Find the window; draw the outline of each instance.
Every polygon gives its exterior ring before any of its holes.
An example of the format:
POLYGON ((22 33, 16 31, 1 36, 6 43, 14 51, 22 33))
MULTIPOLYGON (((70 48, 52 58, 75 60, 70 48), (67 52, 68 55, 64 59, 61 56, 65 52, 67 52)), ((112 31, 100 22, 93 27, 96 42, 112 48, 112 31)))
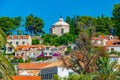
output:
POLYGON ((46 50, 49 50, 49 47, 46 47, 46 50))
POLYGON ((21 56, 24 56, 24 53, 22 53, 21 56))
POLYGON ((50 52, 49 55, 52 55, 52 52, 50 52))
POLYGON ((17 46, 19 43, 20 42, 16 42, 17 46))
POLYGON ((114 51, 114 48, 111 48, 111 51, 114 51))
POLYGON ((49 79, 52 79, 52 75, 53 74, 49 73, 49 79))
POLYGON ((10 47, 8 47, 8 51, 12 51, 12 48, 10 47))
POLYGON ((12 42, 9 43, 12 44, 12 42))
POLYGON ((73 73, 74 72, 69 72, 69 75, 72 75, 73 73))
POLYGON ((61 29, 61 34, 64 34, 64 28, 61 29))
POLYGON ((18 56, 18 53, 15 55, 18 56))
POLYGON ((22 50, 22 48, 18 49, 21 50, 22 50))
POLYGON ((33 57, 34 56, 37 54, 33 53, 33 57))
POLYGON ((10 36, 10 39, 12 39, 12 36, 10 36))
POLYGON ((25 44, 24 40, 22 43, 23 44, 25 44))
POLYGON ((18 39, 18 36, 16 36, 16 39, 18 39))
POLYGON ((46 51, 45 53, 44 51, 44 55, 47 55, 46 51))

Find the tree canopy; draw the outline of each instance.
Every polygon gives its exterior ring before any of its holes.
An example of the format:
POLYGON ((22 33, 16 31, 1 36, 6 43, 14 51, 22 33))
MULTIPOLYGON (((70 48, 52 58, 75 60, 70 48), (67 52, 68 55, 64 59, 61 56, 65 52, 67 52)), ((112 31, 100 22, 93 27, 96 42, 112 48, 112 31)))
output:
POLYGON ((14 18, 6 17, 0 17, 0 27, 3 31, 7 33, 11 33, 12 31, 13 30, 14 30, 20 26, 22 20, 23 19, 19 16, 14 18))
POLYGON ((44 23, 42 19, 31 14, 30 15, 26 17, 25 27, 28 32, 29 30, 29 33, 39 35, 40 33, 44 33, 43 29, 44 23))
POLYGON ((115 5, 114 5, 112 13, 113 16, 112 19, 114 23, 114 27, 116 35, 120 38, 120 3, 119 3, 115 5))

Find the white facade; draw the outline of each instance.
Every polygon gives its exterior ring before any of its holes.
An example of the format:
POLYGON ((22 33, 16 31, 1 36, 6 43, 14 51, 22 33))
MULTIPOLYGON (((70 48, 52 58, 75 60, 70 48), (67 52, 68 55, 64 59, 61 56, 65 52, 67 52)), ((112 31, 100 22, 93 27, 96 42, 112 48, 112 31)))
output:
POLYGON ((70 30, 69 25, 69 24, 65 22, 64 22, 63 18, 59 18, 59 21, 53 24, 50 31, 52 31, 49 33, 54 34, 55 34, 59 36, 63 35, 65 33, 69 33, 69 28, 70 30))
POLYGON ((42 78, 42 80, 53 80, 53 76, 56 74, 62 78, 62 80, 63 80, 63 78, 67 77, 74 72, 70 69, 68 69, 58 66, 54 66, 56 67, 51 67, 42 69, 40 74, 42 78))
POLYGON ((58 47, 52 46, 46 46, 44 51, 43 51, 46 57, 47 56, 51 56, 55 53, 59 53, 60 55, 64 55, 66 50, 67 50, 67 47, 65 46, 56 46, 58 47))
POLYGON ((25 60, 29 58, 33 59, 32 58, 34 59, 41 54, 44 49, 44 45, 21 45, 16 48, 15 57, 18 58, 20 57, 24 59, 25 60))
MULTIPOLYGON (((31 36, 27 35, 9 35, 7 38, 7 42, 8 42, 15 48, 19 45, 31 45, 32 43, 32 41, 31 36)), ((14 52, 14 50, 10 45, 6 44, 6 53, 10 53, 14 52)))
POLYGON ((107 48, 109 52, 114 51, 120 52, 120 45, 118 46, 107 46, 107 48))

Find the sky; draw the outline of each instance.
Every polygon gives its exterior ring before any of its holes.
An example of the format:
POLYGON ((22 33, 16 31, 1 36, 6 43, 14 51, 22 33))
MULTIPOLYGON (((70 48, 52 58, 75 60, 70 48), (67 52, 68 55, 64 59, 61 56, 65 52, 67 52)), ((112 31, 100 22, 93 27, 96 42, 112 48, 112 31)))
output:
POLYGON ((62 16, 65 20, 67 15, 68 16, 72 17, 76 15, 83 16, 92 16, 94 17, 101 16, 101 14, 104 14, 106 16, 112 16, 112 10, 114 5, 120 2, 120 0, 0 0, 0 17, 3 16, 14 17, 21 16, 24 20, 25 22, 25 17, 32 13, 35 16, 37 16, 41 18, 42 20, 43 18, 44 24, 44 31, 47 33, 49 33, 50 27, 51 27, 53 23, 57 22, 60 16, 62 16))

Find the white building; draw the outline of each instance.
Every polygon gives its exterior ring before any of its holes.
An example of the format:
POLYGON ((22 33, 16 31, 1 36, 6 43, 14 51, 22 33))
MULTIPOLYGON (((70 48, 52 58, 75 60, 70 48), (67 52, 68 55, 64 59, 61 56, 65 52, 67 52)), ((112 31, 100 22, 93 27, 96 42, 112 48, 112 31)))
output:
POLYGON ((45 46, 45 48, 43 52, 44 52, 45 56, 52 56, 56 53, 62 55, 66 54, 65 53, 66 50, 67 52, 67 47, 65 46, 56 46, 58 47, 52 46, 45 46))
POLYGON ((20 57, 24 59, 24 60, 28 58, 34 59, 39 55, 41 54, 44 49, 44 45, 20 45, 16 47, 15 57, 17 58, 21 58, 20 57))
POLYGON ((55 74, 62 78, 62 80, 66 77, 67 77, 72 74, 73 74, 73 70, 62 67, 62 62, 58 61, 54 62, 48 65, 41 69, 40 75, 41 75, 42 80, 53 80, 53 77, 55 74))
POLYGON ((105 46, 108 50, 108 52, 115 51, 120 52, 120 39, 119 41, 118 37, 110 35, 110 36, 99 35, 98 37, 93 37, 91 41, 92 41, 93 46, 105 46))
POLYGON ((55 34, 59 36, 63 35, 65 33, 69 33, 69 28, 70 30, 69 25, 69 24, 65 22, 63 18, 59 18, 59 21, 53 24, 50 31, 52 31, 49 33, 54 34, 55 34))
MULTIPOLYGON (((31 45, 32 43, 32 41, 31 36, 27 35, 10 35, 8 36, 7 37, 7 42, 8 42, 15 48, 19 45, 31 45)), ((10 45, 6 44, 6 53, 10 53, 14 52, 14 50, 10 45)))

